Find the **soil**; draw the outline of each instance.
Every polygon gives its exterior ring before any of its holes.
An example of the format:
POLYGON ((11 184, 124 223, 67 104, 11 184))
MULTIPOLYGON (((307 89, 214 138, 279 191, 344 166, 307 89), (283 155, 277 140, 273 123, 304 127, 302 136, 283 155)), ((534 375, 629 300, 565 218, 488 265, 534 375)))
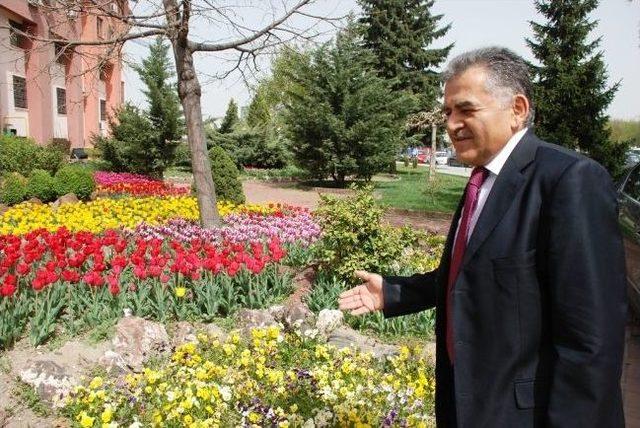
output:
MULTIPOLYGON (((243 189, 248 203, 258 203, 279 202, 313 209, 317 208, 320 198, 320 194, 347 195, 353 194, 351 190, 347 189, 321 188, 317 187, 305 188, 297 186, 295 182, 269 182, 253 180, 244 180, 243 189)), ((452 215, 445 213, 429 213, 417 211, 394 209, 389 209, 385 214, 384 219, 387 223, 396 226, 403 226, 408 225, 420 230, 438 234, 446 234, 451 222, 452 215)))

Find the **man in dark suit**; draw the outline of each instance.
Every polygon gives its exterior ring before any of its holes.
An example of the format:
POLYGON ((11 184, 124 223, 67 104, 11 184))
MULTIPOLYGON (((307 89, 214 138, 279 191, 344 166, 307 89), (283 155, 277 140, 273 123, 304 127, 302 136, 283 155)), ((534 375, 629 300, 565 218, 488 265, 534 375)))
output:
POLYGON ((596 162, 576 153, 542 141, 532 133, 533 109, 527 64, 513 52, 502 48, 485 48, 461 55, 450 62, 445 77, 444 105, 448 132, 460 161, 475 167, 453 221, 439 268, 432 272, 405 277, 385 276, 363 271, 355 273, 365 283, 340 295, 339 307, 356 315, 381 310, 389 318, 436 307, 436 418, 440 427, 624 427, 620 385, 626 312, 623 246, 617 224, 617 195, 608 173, 596 162))

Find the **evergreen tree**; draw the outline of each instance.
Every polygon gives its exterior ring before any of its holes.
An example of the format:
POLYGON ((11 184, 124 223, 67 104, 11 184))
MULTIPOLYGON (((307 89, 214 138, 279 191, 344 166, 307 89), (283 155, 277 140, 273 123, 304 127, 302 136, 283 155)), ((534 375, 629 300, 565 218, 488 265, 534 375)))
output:
POLYGON ((605 112, 619 86, 619 82, 609 87, 607 83, 607 73, 602 51, 598 51, 601 37, 589 42, 588 35, 597 22, 588 19, 588 15, 598 6, 598 0, 564 0, 560 1, 536 0, 536 8, 548 21, 543 24, 531 22, 534 34, 533 40, 526 40, 540 66, 533 67, 535 75, 534 99, 536 106, 536 133, 544 139, 585 153, 606 167, 615 178, 621 171, 628 144, 610 141, 609 119, 605 112))
POLYGON ((430 12, 435 0, 358 0, 364 14, 359 21, 364 40, 364 45, 374 52, 376 59, 376 66, 381 76, 394 81, 393 89, 406 90, 417 96, 416 110, 429 111, 435 107, 437 99, 442 95, 437 70, 446 59, 453 44, 439 49, 429 48, 433 43, 444 36, 450 28, 451 24, 439 27, 439 22, 444 15, 434 15, 430 12))
POLYGON ((285 106, 283 117, 291 144, 291 150, 299 167, 320 179, 330 176, 340 185, 344 185, 348 176, 369 179, 376 173, 386 170, 393 159, 404 129, 403 120, 412 105, 403 92, 393 91, 388 80, 379 77, 373 65, 374 59, 370 51, 361 47, 359 38, 351 27, 339 33, 335 41, 307 53, 298 54, 296 60, 291 62, 287 72, 291 83, 284 94, 285 106))
POLYGON ((233 132, 234 128, 239 122, 238 109, 237 105, 233 99, 231 99, 228 105, 225 115, 218 131, 222 134, 227 134, 233 132))
POLYGON ((248 108, 246 119, 247 125, 253 128, 264 128, 271 124, 271 115, 265 94, 265 90, 262 86, 258 86, 255 94, 248 108))
POLYGON ((168 53, 170 46, 164 43, 163 37, 157 37, 149 48, 149 56, 142 60, 142 64, 134 67, 146 87, 144 91, 148 104, 147 114, 154 130, 152 159, 149 160, 154 166, 151 175, 157 178, 162 178, 165 169, 174 163, 176 149, 184 132, 184 126, 180 104, 175 83, 170 82, 175 75, 168 53))

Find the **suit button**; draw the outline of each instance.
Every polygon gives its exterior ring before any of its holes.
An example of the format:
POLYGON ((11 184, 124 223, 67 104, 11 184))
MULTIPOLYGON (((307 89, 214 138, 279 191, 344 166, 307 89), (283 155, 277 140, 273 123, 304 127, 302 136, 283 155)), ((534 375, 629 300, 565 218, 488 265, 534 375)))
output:
POLYGON ((462 341, 457 341, 456 344, 457 346, 461 346, 465 343, 462 341))

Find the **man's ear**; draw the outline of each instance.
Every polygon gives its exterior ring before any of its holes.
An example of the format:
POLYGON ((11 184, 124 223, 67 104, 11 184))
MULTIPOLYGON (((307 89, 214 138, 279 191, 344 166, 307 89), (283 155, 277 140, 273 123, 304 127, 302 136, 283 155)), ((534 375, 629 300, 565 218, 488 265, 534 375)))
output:
POLYGON ((529 113, 530 107, 528 99, 522 94, 516 94, 513 99, 512 109, 513 115, 512 127, 515 129, 520 129, 524 127, 526 122, 526 119, 529 113))

